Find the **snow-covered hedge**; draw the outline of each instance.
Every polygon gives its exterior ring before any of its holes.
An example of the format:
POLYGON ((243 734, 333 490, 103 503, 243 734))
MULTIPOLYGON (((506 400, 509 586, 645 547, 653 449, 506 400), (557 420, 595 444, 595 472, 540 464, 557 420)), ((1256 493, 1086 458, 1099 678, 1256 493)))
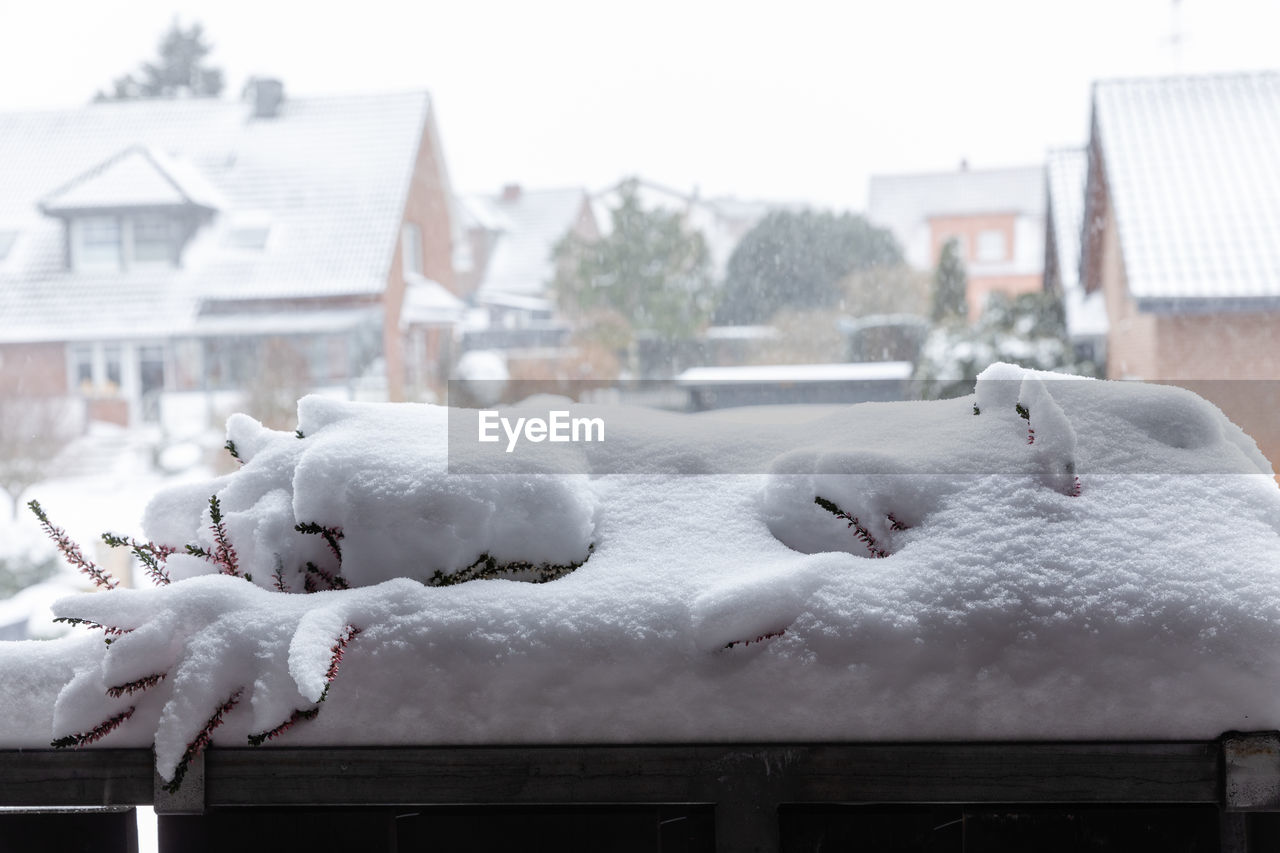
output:
POLYGON ((63 600, 57 614, 107 628, 110 645, 77 639, 0 650, 0 672, 29 686, 0 717, 0 743, 156 745, 160 772, 170 779, 204 743, 462 743, 975 738, 1210 737, 1232 728, 1280 728, 1280 492, 1253 442, 1211 405, 1186 391, 1131 383, 1068 381, 1001 365, 984 372, 974 396, 950 401, 859 405, 781 425, 773 418, 628 411, 603 444, 568 448, 558 471, 446 474, 446 413, 441 407, 301 401, 299 435, 272 432, 239 415, 228 426, 241 469, 211 483, 164 492, 150 506, 144 525, 174 582, 151 589, 117 589, 63 600), (753 473, 741 463, 746 449, 773 457, 767 471, 753 473), (55 648, 70 662, 32 677, 55 648), (53 716, 39 708, 60 687, 53 716))

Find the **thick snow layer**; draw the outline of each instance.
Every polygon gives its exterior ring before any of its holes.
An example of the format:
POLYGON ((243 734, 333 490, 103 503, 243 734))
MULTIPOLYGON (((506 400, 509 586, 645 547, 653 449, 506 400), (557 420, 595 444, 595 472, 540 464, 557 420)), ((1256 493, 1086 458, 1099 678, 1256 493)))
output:
POLYGON ((156 744, 159 770, 169 777, 200 730, 234 696, 213 743, 235 745, 296 719, 274 744, 1211 737, 1231 728, 1280 728, 1280 492, 1251 440, 1202 399, 1180 389, 1125 383, 1051 380, 1051 376, 999 365, 982 375, 975 396, 950 401, 858 405, 793 423, 612 409, 605 443, 571 445, 541 472, 527 457, 504 474, 446 474, 446 411, 430 406, 301 401, 301 439, 234 417, 228 430, 245 465, 224 479, 162 493, 147 511, 146 533, 162 544, 212 547, 208 498, 216 494, 246 582, 196 557, 169 558, 175 575, 199 575, 164 587, 86 594, 61 601, 56 612, 129 631, 107 646, 68 642, 0 649, 8 706, 0 718, 0 743, 40 745, 133 710, 102 745, 156 744), (583 565, 549 584, 492 579, 435 587, 422 582, 466 570, 483 553, 502 561, 583 565), (291 590, 303 589, 302 562, 339 570, 322 536, 295 532, 297 522, 341 530, 341 574, 354 588, 285 595, 271 588, 277 568, 291 590), (110 698, 107 690, 165 675, 146 690, 110 698), (22 713, 60 687, 55 714, 22 713), (750 452, 773 459, 763 472, 743 462, 750 452))

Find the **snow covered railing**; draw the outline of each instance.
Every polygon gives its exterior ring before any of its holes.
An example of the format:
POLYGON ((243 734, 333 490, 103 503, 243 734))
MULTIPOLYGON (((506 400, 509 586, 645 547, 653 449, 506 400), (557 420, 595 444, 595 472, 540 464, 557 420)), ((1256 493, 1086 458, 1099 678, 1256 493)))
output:
POLYGON ((824 413, 776 411, 689 416, 608 406, 575 410, 601 439, 555 443, 568 401, 536 398, 499 412, 507 442, 488 437, 478 411, 303 399, 296 432, 274 432, 242 415, 229 421, 227 449, 241 465, 228 476, 171 487, 149 505, 142 540, 112 534, 107 543, 129 548, 156 586, 129 590, 93 565, 38 504, 32 506, 66 557, 103 589, 55 603, 55 616, 84 630, 61 640, 0 647, 0 745, 68 749, 5 754, 11 805, 60 804, 59 779, 92 805, 155 802, 160 812, 218 821, 241 809, 316 809, 337 830, 337 807, 508 808, 644 808, 662 833, 688 831, 723 850, 772 849, 813 816, 803 810, 875 803, 1043 804, 1162 804, 1190 810, 1229 851, 1250 843, 1242 813, 1278 806, 1277 736, 1215 739, 1220 731, 1280 729, 1280 491, 1254 441, 1209 403, 1184 390, 1127 383, 1065 381, 1001 364, 985 371, 971 397, 935 402, 866 404, 824 413))
POLYGON ((175 795, 167 792, 147 749, 0 751, 0 807, 154 805, 159 815, 230 814, 234 809, 380 807, 403 814, 407 808, 475 806, 567 807, 664 805, 702 811, 716 851, 779 850, 781 817, 788 807, 875 804, 1051 805, 1069 812, 1072 806, 1120 805, 1217 806, 1222 851, 1250 850, 1247 812, 1280 812, 1280 733, 1230 733, 1215 741, 1008 743, 880 743, 494 746, 470 747, 211 748, 189 768, 185 784, 175 795))

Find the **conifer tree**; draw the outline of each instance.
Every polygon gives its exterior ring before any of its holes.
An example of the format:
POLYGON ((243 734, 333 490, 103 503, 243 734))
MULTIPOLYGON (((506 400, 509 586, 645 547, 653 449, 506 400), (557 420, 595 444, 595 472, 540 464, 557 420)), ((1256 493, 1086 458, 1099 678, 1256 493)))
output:
POLYGON ((958 240, 952 238, 946 242, 942 249, 934 275, 933 285, 931 318, 935 324, 949 323, 967 318, 967 277, 960 253, 958 240))
POLYGON ((556 275, 552 285, 561 307, 579 328, 603 324, 609 344, 625 346, 630 338, 643 334, 664 342, 688 341, 704 326, 710 316, 712 297, 711 257, 702 234, 690 230, 679 213, 643 208, 635 180, 620 185, 620 205, 611 212, 612 225, 607 236, 593 241, 571 234, 555 248, 556 275), (598 324, 602 315, 621 322, 598 324))
POLYGON ((99 91, 94 100, 101 101, 151 98, 196 97, 216 97, 221 93, 224 83, 222 70, 202 64, 212 47, 205 39, 203 28, 198 22, 184 30, 175 19, 158 45, 158 56, 155 61, 143 63, 137 75, 129 73, 114 80, 111 92, 99 91))

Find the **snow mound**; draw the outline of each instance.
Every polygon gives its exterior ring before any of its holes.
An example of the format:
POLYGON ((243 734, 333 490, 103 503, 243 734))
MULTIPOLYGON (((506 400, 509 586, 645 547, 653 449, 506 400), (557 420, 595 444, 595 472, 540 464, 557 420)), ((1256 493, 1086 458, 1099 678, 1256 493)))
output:
MULTIPOLYGON (((213 743, 365 744, 894 739, 1209 738, 1232 728, 1280 728, 1280 492, 1254 443, 1209 403, 1178 389, 1109 382, 1051 381, 1052 376, 1000 365, 981 376, 974 396, 944 402, 859 405, 782 423, 615 409, 606 441, 555 457, 577 473, 556 475, 525 462, 504 474, 446 474, 445 410, 425 406, 350 404, 307 398, 300 407, 303 438, 271 432, 242 417, 229 426, 244 467, 210 485, 163 493, 148 510, 147 532, 164 542, 214 548, 207 498, 218 495, 231 543, 255 582, 224 575, 202 557, 187 557, 183 572, 206 574, 154 589, 93 593, 60 601, 56 612, 110 627, 115 641, 50 672, 49 684, 62 688, 52 725, 57 738, 107 731, 104 745, 156 745, 160 773, 173 778, 213 719, 213 743), (296 532, 298 522, 342 530, 340 574, 356 588, 285 596, 263 582, 280 566, 335 559, 321 535, 296 532), (446 586, 425 584, 437 570, 459 575, 483 552, 501 560, 582 564, 551 584, 482 580, 446 586), (746 466, 748 451, 768 457, 760 468, 746 466)), ((48 716, 24 723, 1 713, 0 742, 48 743, 48 716)), ((6 673, 23 654, 0 656, 6 673)))
MULTIPOLYGON (((183 549, 189 544, 214 552, 210 499, 216 496, 240 571, 261 587, 304 590, 308 563, 357 587, 402 577, 426 580, 438 572, 448 576, 487 555, 500 562, 565 565, 583 562, 592 544, 597 500, 586 477, 548 476, 527 470, 447 477, 446 408, 426 405, 351 403, 310 396, 299 404, 299 434, 271 431, 246 415, 235 415, 228 421, 228 440, 244 466, 237 472, 207 484, 187 485, 158 494, 146 511, 143 529, 154 542, 183 549), (340 537, 341 566, 323 534, 300 532, 298 525, 314 525, 340 537)), ((208 561, 183 555, 173 559, 174 575, 184 577, 218 571, 208 561)))

